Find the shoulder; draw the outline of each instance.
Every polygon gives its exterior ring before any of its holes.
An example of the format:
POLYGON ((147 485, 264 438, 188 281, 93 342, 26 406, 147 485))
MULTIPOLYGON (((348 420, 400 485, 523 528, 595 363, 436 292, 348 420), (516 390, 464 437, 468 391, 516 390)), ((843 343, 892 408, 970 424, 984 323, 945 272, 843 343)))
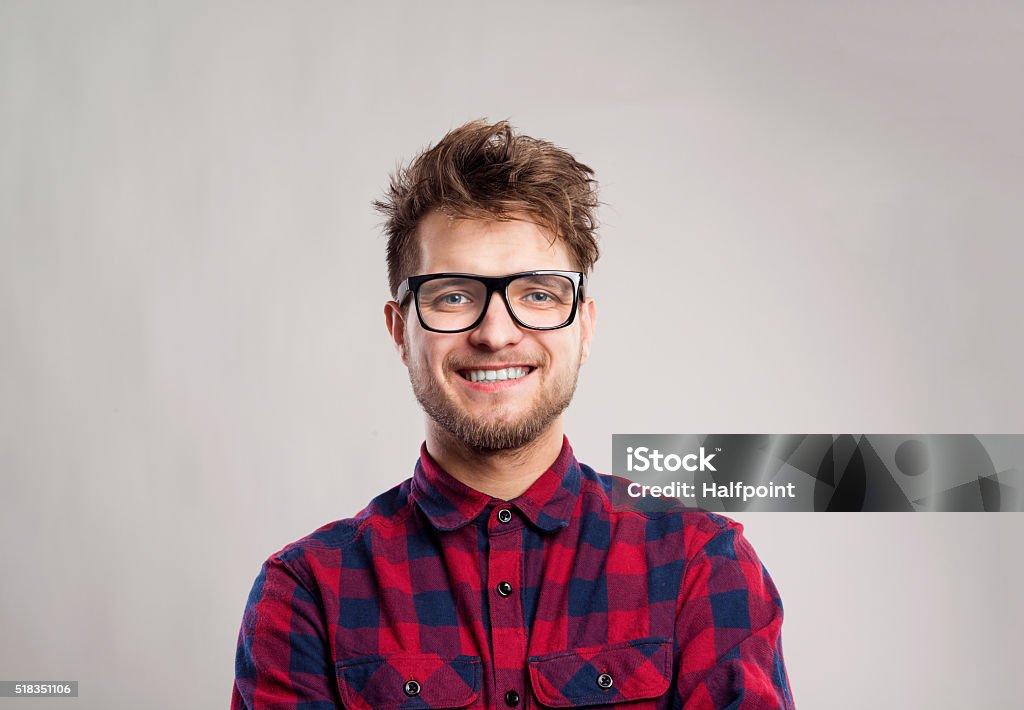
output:
POLYGON ((598 473, 585 464, 580 464, 582 477, 581 494, 584 509, 601 509, 613 523, 630 526, 643 525, 647 545, 673 548, 681 556, 688 560, 734 544, 737 538, 742 539, 743 525, 725 515, 684 505, 676 499, 664 499, 639 502, 627 494, 632 481, 619 476, 598 473))

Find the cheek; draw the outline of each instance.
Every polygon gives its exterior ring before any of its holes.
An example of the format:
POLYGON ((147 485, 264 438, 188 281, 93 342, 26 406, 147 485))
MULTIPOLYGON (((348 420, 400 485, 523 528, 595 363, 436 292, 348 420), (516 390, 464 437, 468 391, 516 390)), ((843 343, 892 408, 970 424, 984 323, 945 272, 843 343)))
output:
POLYGON ((548 343, 546 349, 552 362, 552 367, 558 369, 573 369, 578 365, 583 341, 580 331, 559 333, 559 338, 548 343))
POLYGON ((446 343, 430 336, 422 331, 410 333, 407 341, 409 345, 409 361, 419 369, 432 372, 438 372, 442 370, 445 357, 450 349, 446 343))

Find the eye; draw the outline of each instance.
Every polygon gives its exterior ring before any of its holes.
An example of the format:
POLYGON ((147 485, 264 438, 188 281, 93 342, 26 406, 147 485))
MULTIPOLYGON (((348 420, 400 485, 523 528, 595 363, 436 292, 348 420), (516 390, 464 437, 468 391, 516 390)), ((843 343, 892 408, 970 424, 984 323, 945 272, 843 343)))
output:
POLYGON ((538 309, 547 309, 571 304, 573 299, 573 284, 571 280, 559 275, 536 274, 519 278, 512 282, 509 289, 509 296, 522 306, 538 309))
POLYGON ((430 299, 430 304, 431 308, 448 309, 465 306, 471 303, 472 299, 468 294, 461 292, 450 291, 438 295, 430 299))

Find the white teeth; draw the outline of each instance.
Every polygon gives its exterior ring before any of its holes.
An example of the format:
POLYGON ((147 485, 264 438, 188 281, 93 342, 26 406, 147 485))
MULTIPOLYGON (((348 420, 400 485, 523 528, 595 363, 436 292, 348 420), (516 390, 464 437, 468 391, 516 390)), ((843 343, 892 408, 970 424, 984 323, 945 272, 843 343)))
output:
POLYGON ((529 368, 523 367, 513 367, 496 370, 470 370, 465 373, 465 377, 473 382, 481 382, 502 381, 524 377, 529 372, 529 368))

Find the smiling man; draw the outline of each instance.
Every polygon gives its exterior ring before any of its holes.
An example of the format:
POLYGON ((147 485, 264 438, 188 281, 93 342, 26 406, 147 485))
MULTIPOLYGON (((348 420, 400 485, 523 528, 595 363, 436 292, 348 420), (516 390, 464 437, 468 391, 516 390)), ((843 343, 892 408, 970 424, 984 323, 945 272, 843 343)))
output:
POLYGON ((393 177, 388 196, 376 205, 387 217, 389 282, 393 299, 384 308, 386 326, 426 415, 426 438, 411 478, 374 499, 358 516, 328 524, 268 558, 252 587, 239 637, 231 708, 496 708, 500 707, 793 708, 780 641, 782 607, 776 588, 736 523, 720 516, 678 507, 653 513, 611 506, 612 479, 578 462, 563 431, 563 415, 590 350, 597 314, 585 280, 599 253, 595 239, 596 184, 590 169, 553 144, 516 134, 507 123, 473 122, 454 130, 393 177))

